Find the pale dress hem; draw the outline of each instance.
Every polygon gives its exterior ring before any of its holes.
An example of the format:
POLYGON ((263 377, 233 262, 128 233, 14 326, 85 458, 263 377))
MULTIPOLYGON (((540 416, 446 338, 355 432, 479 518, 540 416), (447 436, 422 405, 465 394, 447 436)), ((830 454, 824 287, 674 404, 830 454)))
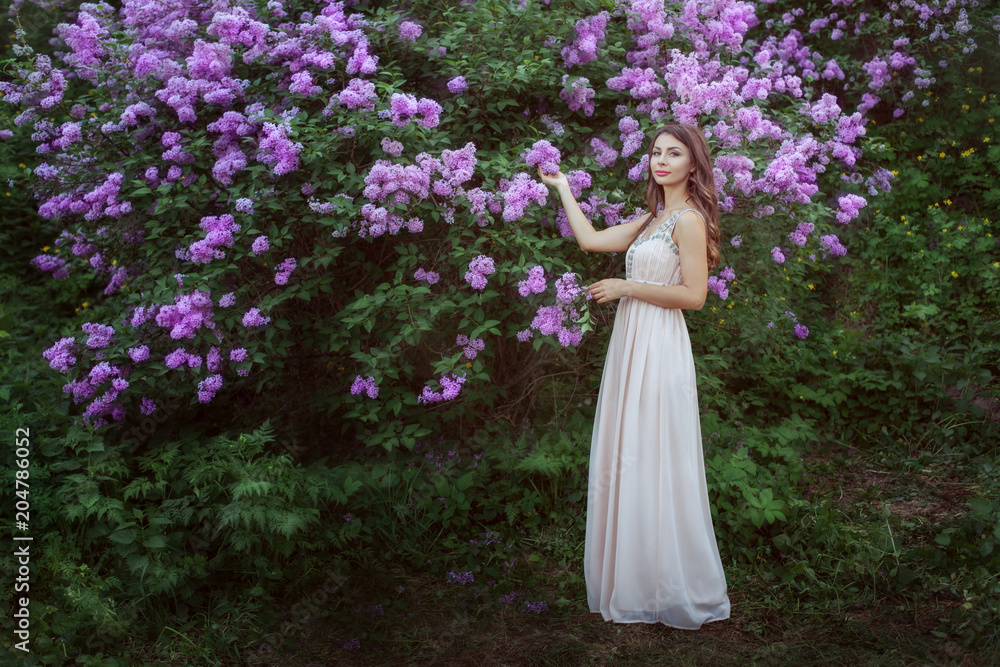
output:
POLYGON ((634 624, 641 623, 649 625, 661 624, 668 628, 691 631, 696 631, 702 628, 706 624, 730 619, 730 615, 721 616, 707 619, 700 625, 696 627, 683 626, 667 623, 659 619, 646 620, 642 619, 632 619, 626 620, 614 618, 610 615, 598 610, 591 609, 589 613, 600 614, 605 622, 611 622, 621 624, 634 624))

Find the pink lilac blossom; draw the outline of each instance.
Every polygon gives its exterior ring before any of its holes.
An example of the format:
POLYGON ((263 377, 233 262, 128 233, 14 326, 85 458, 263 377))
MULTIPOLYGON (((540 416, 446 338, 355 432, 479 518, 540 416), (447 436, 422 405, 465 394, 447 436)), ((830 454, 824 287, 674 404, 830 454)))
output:
POLYGON ((656 72, 651 68, 631 68, 625 67, 619 75, 609 78, 606 83, 607 87, 612 90, 620 91, 627 88, 630 95, 637 100, 661 97, 665 92, 665 88, 657 80, 656 72))
POLYGON ((845 224, 858 217, 860 210, 867 205, 867 200, 859 195, 849 194, 839 198, 838 202, 839 210, 836 215, 838 223, 845 224))
POLYGON ((230 361, 237 362, 241 362, 247 360, 248 353, 245 348, 237 348, 230 351, 230 361))
POLYGON ((128 354, 134 363, 139 363, 148 360, 150 351, 148 345, 142 345, 128 349, 128 354))
POLYGON ((288 128, 285 124, 277 125, 266 121, 263 126, 263 137, 258 143, 257 161, 272 166, 273 173, 278 176, 287 174, 295 170, 299 164, 298 156, 303 147, 300 142, 293 142, 288 135, 288 128))
POLYGON ((641 148, 644 141, 645 136, 640 130, 640 125, 636 120, 629 116, 625 116, 619 120, 620 139, 623 144, 623 148, 621 152, 621 157, 628 157, 641 148))
POLYGON ((364 378, 358 374, 353 382, 350 391, 351 395, 357 395, 364 393, 371 399, 377 398, 379 393, 379 389, 373 376, 368 376, 364 378))
POLYGON ((355 78, 350 80, 347 87, 334 97, 339 103, 344 105, 348 109, 360 109, 372 111, 375 107, 375 102, 378 98, 373 82, 355 78))
POLYGON ((456 76, 448 81, 447 86, 448 90, 453 94, 459 94, 465 91, 468 87, 466 80, 463 76, 456 76))
POLYGON ((628 171, 628 178, 633 181, 637 181, 644 180, 649 167, 648 159, 648 155, 645 154, 640 157, 639 162, 628 171))
POLYGON ((404 127, 419 115, 418 124, 426 128, 432 129, 439 124, 439 117, 443 109, 437 102, 428 98, 422 98, 418 101, 413 95, 402 93, 393 93, 390 102, 390 108, 393 126, 404 127))
POLYGON ((780 248, 774 247, 771 252, 772 258, 776 263, 781 264, 785 262, 786 258, 784 254, 780 248))
POLYGON ((235 210, 241 213, 249 214, 253 214, 253 201, 248 198, 240 198, 235 201, 234 206, 235 210))
POLYGON ((801 324, 796 324, 794 328, 794 333, 799 339, 804 340, 809 334, 809 329, 805 325, 801 324))
POLYGON ((812 105, 806 105, 807 112, 816 124, 822 124, 839 117, 842 108, 837 104, 837 98, 829 93, 824 93, 821 99, 812 105))
POLYGON ((261 255, 269 250, 269 241, 267 236, 258 236, 253 242, 251 246, 251 252, 256 255, 261 255))

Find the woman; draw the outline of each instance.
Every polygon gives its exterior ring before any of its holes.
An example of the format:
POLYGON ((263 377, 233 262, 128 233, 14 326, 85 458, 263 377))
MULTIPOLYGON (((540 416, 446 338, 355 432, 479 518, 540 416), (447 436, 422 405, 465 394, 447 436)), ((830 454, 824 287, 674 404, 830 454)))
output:
POLYGON ((710 154, 702 132, 694 126, 674 124, 658 130, 650 144, 646 199, 650 214, 597 232, 573 199, 565 174, 540 175, 544 183, 557 189, 579 247, 586 252, 626 252, 626 279, 604 279, 587 287, 599 304, 620 299, 601 383, 591 446, 584 566, 589 607, 608 621, 657 623, 681 629, 697 629, 704 623, 729 618, 730 607, 725 578, 712 525, 705 477, 694 362, 682 309, 701 309, 706 299, 708 271, 719 263, 718 209, 710 154))

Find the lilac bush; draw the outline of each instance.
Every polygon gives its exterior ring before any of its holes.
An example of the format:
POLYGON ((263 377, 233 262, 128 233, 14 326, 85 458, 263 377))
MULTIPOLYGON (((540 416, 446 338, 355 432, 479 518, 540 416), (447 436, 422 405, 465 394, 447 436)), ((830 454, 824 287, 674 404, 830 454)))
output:
POLYGON ((987 11, 975 0, 889 2, 877 15, 861 2, 835 0, 817 16, 787 0, 684 2, 629 0, 607 7, 553 7, 545 3, 411 3, 404 14, 349 2, 190 4, 124 0, 118 9, 104 2, 78 4, 57 27, 50 55, 18 43, 13 78, 0 86, 19 131, 31 134, 39 157, 33 176, 39 214, 63 227, 52 251, 31 262, 60 281, 96 275, 105 297, 99 321, 70 325, 44 354, 89 423, 98 428, 140 414, 153 398, 209 403, 243 383, 262 392, 292 364, 323 386, 323 409, 368 443, 400 447, 465 406, 492 406, 497 387, 526 382, 522 343, 530 340, 543 362, 530 367, 540 374, 561 348, 599 355, 602 339, 589 344, 590 308, 579 287, 597 279, 573 243, 562 207, 538 180, 536 170, 565 172, 582 208, 598 227, 619 224, 641 210, 646 169, 645 138, 667 120, 700 124, 713 150, 725 245, 722 270, 711 277, 708 317, 736 321, 745 336, 776 336, 765 324, 800 297, 808 277, 830 272, 850 249, 841 237, 891 185, 892 173, 880 163, 892 154, 875 134, 878 124, 932 103, 936 72, 975 49, 966 36, 987 11), (533 47, 537 25, 547 25, 548 40, 533 47))

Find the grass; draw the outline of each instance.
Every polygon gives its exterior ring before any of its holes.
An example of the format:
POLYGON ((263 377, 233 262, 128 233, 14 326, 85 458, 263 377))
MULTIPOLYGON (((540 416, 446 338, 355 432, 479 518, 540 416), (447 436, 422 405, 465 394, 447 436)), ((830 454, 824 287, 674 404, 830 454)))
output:
POLYGON ((969 648, 958 637, 938 636, 941 621, 962 608, 963 601, 953 593, 966 573, 945 583, 933 572, 922 572, 912 587, 895 588, 870 568, 888 567, 899 554, 931 545, 935 534, 967 513, 967 500, 983 491, 976 465, 924 453, 913 458, 848 449, 806 455, 813 505, 834 507, 844 533, 882 556, 869 562, 847 542, 839 552, 823 555, 840 574, 833 582, 784 581, 777 575, 778 555, 764 555, 741 580, 732 575, 737 568, 726 565, 730 580, 731 618, 692 632, 658 625, 609 623, 587 609, 582 571, 583 516, 570 527, 553 525, 517 542, 523 567, 531 567, 533 585, 515 588, 520 595, 510 604, 497 601, 500 586, 448 584, 439 576, 397 565, 353 578, 336 603, 303 625, 293 644, 252 664, 315 665, 578 666, 685 665, 934 665, 977 666, 1000 664, 991 647, 969 648), (550 610, 539 614, 523 610, 524 600, 547 600, 550 610), (360 646, 352 650, 347 642, 356 638, 360 646), (381 615, 371 610, 381 604, 381 615))

